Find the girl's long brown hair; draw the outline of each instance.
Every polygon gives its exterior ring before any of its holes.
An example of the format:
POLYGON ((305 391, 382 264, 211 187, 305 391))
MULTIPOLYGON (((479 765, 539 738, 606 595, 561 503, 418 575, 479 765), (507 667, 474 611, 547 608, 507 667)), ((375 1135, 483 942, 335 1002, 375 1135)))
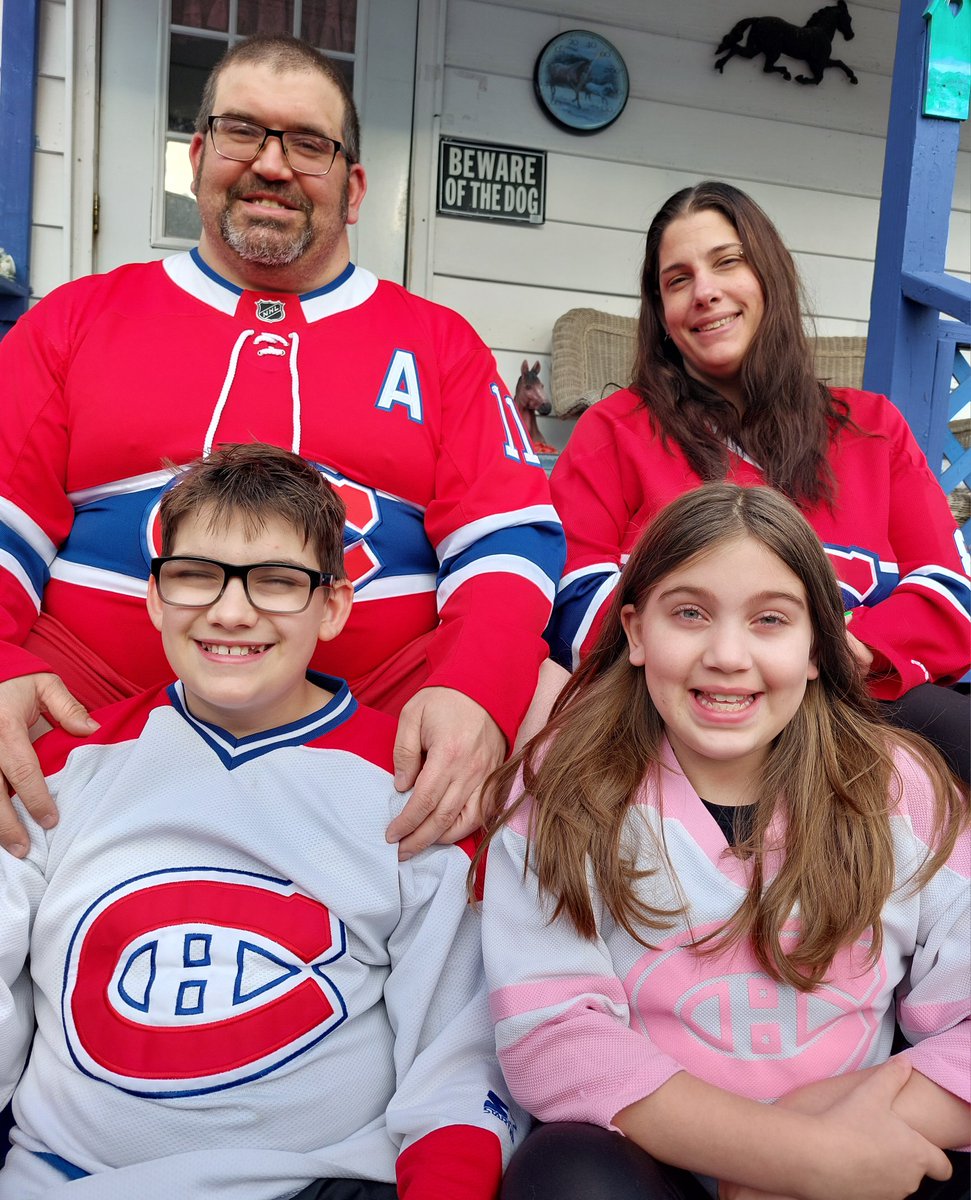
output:
POLYGON ((765 973, 807 991, 820 982, 839 949, 872 930, 871 954, 876 958, 882 945, 880 915, 896 881, 890 816, 901 788, 892 757, 898 745, 912 752, 927 772, 936 794, 936 840, 912 885, 920 888, 944 863, 967 816, 967 800, 935 750, 921 739, 882 723, 847 644, 839 586, 817 536, 791 503, 770 488, 710 483, 678 498, 658 515, 645 532, 625 568, 597 643, 555 703, 549 725, 491 777, 489 790, 501 802, 507 800, 522 769, 523 791, 495 817, 477 857, 530 796, 529 842, 541 893, 552 899, 554 918, 565 915, 586 938, 597 934, 589 878, 613 919, 644 946, 651 932, 669 927, 687 908, 668 910, 646 900, 643 882, 659 872, 678 885, 662 842, 631 849, 624 836, 629 806, 649 775, 663 796, 660 757, 664 726, 647 689, 643 669, 631 666, 620 614, 624 604, 641 611, 650 592, 674 569, 727 541, 750 535, 769 549, 800 579, 806 591, 819 676, 809 682, 800 709, 772 745, 760 780, 752 834, 735 849, 751 860, 751 885, 739 909, 721 930, 697 943, 701 951, 749 941, 765 973), (786 840, 783 866, 767 882, 768 827, 781 802, 785 816, 786 840), (796 946, 783 946, 781 931, 797 909, 801 932, 796 946))
POLYGON ((847 406, 836 399, 814 374, 813 353, 804 330, 802 290, 796 267, 775 226, 750 196, 726 183, 707 181, 675 193, 662 205, 648 229, 641 279, 641 300, 636 353, 631 388, 648 410, 659 436, 677 442, 695 473, 704 481, 725 479, 729 462, 725 439, 731 440, 761 466, 767 481, 798 504, 812 506, 835 499, 835 485, 826 452, 836 430, 850 424, 847 406), (741 412, 718 392, 687 375, 680 352, 665 332, 659 284, 659 256, 661 239, 672 220, 701 211, 717 211, 736 229, 747 261, 761 283, 765 312, 743 363, 741 375, 743 402, 741 412))

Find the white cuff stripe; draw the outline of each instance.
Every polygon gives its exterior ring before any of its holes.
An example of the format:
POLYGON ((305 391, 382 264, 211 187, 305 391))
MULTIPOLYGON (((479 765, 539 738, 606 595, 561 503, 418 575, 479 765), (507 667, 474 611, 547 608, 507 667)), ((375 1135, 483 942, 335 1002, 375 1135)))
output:
POLYGON ((457 529, 443 539, 435 548, 439 561, 444 562, 460 554, 485 536, 498 531, 543 523, 560 524, 559 516, 551 505, 539 505, 526 508, 493 514, 479 519, 457 529))
POLYGON ((554 598, 555 588, 548 575, 536 564, 524 558, 512 555, 497 555, 478 559, 460 570, 449 575, 439 586, 437 603, 440 614, 447 602, 457 589, 469 579, 485 575, 514 575, 532 583, 544 594, 551 606, 554 598))

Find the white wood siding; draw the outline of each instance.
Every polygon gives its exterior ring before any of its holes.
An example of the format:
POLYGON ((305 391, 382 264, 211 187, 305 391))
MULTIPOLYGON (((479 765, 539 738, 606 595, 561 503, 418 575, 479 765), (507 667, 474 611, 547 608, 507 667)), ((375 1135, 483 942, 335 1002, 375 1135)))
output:
MULTIPOLYGON (((636 311, 644 231, 659 204, 674 191, 707 177, 726 179, 750 192, 778 224, 803 273, 819 334, 866 334, 898 13, 897 0, 849 0, 856 38, 848 43, 837 33, 833 53, 851 65, 861 81, 854 88, 838 69, 828 71, 820 87, 804 87, 761 72, 761 60, 732 59, 721 76, 713 68, 715 44, 741 17, 770 12, 801 24, 823 0, 678 0, 486 0, 440 0, 445 22, 440 118, 433 137, 452 136, 544 149, 548 152, 547 223, 540 228, 435 216, 433 182, 415 178, 415 224, 428 222, 428 245, 415 271, 415 285, 465 314, 495 351, 508 383, 514 382, 522 357, 542 360, 547 380, 552 321, 571 306, 586 305, 632 316, 636 311), (569 28, 587 28, 609 39, 624 55, 632 85, 626 109, 613 126, 594 135, 574 136, 548 121, 533 96, 534 59, 548 39, 569 28)), ((971 259, 971 132, 963 128, 947 268, 966 277, 971 259)))
POLYGON ((70 259, 69 179, 70 163, 66 153, 66 132, 69 114, 67 95, 68 60, 67 41, 68 17, 64 0, 41 0, 36 103, 30 282, 32 297, 42 296, 67 278, 66 265, 70 259))

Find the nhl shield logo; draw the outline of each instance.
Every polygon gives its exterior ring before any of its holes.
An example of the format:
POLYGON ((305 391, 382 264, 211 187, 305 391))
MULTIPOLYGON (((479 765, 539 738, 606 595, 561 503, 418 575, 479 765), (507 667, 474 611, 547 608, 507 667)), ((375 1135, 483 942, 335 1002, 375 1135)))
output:
POLYGON ((285 302, 280 300, 260 299, 256 301, 256 315, 258 319, 268 323, 275 323, 285 320, 285 302))

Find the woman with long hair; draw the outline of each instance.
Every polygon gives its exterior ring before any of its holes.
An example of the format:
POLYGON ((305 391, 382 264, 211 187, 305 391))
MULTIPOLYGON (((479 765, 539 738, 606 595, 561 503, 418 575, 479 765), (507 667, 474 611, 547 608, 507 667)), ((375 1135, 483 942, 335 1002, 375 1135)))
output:
POLYGON ((597 642, 554 705, 551 723, 493 776, 500 810, 478 855, 488 854, 483 911, 483 944, 500 1060, 513 1097, 544 1123, 512 1158, 502 1200, 780 1200, 889 1200, 967 1197, 967 1158, 951 1177, 943 1152, 971 1142, 971 981, 968 798, 930 743, 881 720, 844 635, 841 592, 819 539, 794 506, 772 489, 716 483, 683 494, 652 521, 623 571, 597 642))
POLYGON ((637 350, 631 385, 594 405, 580 420, 552 474, 553 497, 567 533, 568 556, 552 625, 553 656, 570 670, 592 646, 627 555, 643 529, 669 500, 704 481, 725 479, 746 485, 769 484, 790 498, 809 520, 827 550, 842 587, 848 641, 873 697, 888 703, 891 720, 923 732, 938 744, 964 779, 969 777, 969 699, 951 687, 971 666, 971 596, 967 552, 938 483, 900 413, 882 396, 849 388, 830 388, 815 376, 812 350, 803 327, 800 281, 793 261, 773 223, 749 196, 728 184, 708 181, 678 192, 662 205, 648 230, 642 276, 637 350))

